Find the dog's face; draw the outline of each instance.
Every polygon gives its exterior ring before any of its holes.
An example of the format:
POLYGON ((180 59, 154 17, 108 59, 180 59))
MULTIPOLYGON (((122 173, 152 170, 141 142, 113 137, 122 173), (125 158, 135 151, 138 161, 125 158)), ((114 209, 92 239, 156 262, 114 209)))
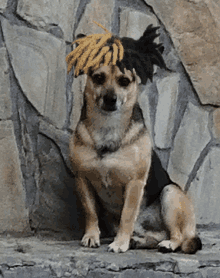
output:
POLYGON ((88 77, 87 82, 85 93, 88 104, 92 109, 97 109, 103 114, 107 114, 120 112, 124 112, 130 109, 135 103, 137 99, 138 93, 138 83, 140 80, 136 73, 129 71, 125 69, 125 74, 122 73, 117 66, 110 65, 108 66, 102 66, 95 71, 89 73, 88 77))

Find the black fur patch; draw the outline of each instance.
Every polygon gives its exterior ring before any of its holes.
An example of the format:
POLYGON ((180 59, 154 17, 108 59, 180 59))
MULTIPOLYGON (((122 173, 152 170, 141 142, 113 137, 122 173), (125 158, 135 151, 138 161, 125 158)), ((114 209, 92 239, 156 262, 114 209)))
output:
POLYGON ((119 144, 116 143, 111 141, 100 147, 96 150, 99 157, 102 158, 107 154, 109 153, 116 152, 119 148, 120 147, 119 144))
POLYGON ((128 70, 132 71, 134 68, 138 76, 140 77, 142 84, 146 84, 146 83, 149 78, 152 82, 153 74, 153 65, 156 65, 160 67, 170 71, 166 66, 165 62, 162 56, 162 54, 164 47, 160 44, 155 43, 154 40, 160 35, 155 32, 161 27, 154 27, 150 24, 146 29, 142 36, 137 40, 131 38, 125 37, 121 38, 121 41, 124 48, 124 56, 121 62, 117 61, 117 65, 124 74, 124 67, 128 70))
POLYGON ((144 119, 142 111, 138 103, 136 103, 133 108, 132 119, 136 122, 144 122, 144 119))
POLYGON ((147 201, 146 205, 148 206, 154 202, 160 194, 163 189, 166 185, 173 184, 175 184, 170 178, 168 174, 164 168, 163 168, 160 160, 155 151, 152 151, 152 160, 148 178, 146 187, 145 188, 147 199, 146 197, 147 201))

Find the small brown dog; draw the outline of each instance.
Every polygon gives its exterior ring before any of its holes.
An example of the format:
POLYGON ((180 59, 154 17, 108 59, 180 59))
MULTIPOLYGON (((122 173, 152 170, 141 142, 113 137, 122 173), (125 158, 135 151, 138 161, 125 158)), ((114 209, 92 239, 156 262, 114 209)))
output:
MULTIPOLYGON (((121 69, 120 66, 110 62, 107 66, 103 60, 98 68, 89 70, 84 96, 84 104, 80 120, 77 126, 75 133, 70 142, 71 161, 76 173, 76 183, 85 211, 86 224, 85 231, 82 241, 82 246, 95 247, 100 246, 100 234, 97 207, 99 202, 119 223, 115 239, 109 246, 109 251, 118 252, 124 252, 131 248, 157 248, 163 252, 175 251, 179 248, 185 253, 194 253, 201 248, 201 241, 196 235, 196 228, 193 206, 188 198, 178 185, 174 184, 169 178, 152 148, 151 140, 143 119, 142 112, 137 102, 139 82, 143 79, 141 75, 135 67, 126 67, 126 59, 124 59, 125 68, 121 69)), ((153 73, 153 65, 149 75, 149 67, 146 72, 150 78, 153 73)), ((158 64, 154 58, 154 63, 158 64)))

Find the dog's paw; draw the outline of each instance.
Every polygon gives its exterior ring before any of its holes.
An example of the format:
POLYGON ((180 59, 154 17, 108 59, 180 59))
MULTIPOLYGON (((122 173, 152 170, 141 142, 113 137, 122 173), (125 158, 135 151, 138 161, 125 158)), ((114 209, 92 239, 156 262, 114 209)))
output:
POLYGON ((158 244, 158 251, 164 253, 174 252, 176 248, 175 244, 172 241, 168 240, 164 240, 158 244))
POLYGON ((108 251, 111 252, 118 253, 122 253, 126 252, 129 248, 129 240, 125 240, 121 241, 123 240, 118 241, 116 240, 108 246, 108 251))
POLYGON ((81 242, 82 246, 87 247, 89 247, 96 248, 100 246, 100 243, 99 232, 87 232, 83 237, 81 242))

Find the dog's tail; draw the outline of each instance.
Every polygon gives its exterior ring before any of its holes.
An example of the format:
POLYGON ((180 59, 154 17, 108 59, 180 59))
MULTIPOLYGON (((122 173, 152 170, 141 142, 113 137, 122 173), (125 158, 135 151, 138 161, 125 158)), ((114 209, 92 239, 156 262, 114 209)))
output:
POLYGON ((198 236, 194 236, 196 237, 186 239, 182 244, 181 248, 183 253, 189 254, 193 254, 197 252, 197 251, 202 249, 202 244, 201 240, 198 236))

